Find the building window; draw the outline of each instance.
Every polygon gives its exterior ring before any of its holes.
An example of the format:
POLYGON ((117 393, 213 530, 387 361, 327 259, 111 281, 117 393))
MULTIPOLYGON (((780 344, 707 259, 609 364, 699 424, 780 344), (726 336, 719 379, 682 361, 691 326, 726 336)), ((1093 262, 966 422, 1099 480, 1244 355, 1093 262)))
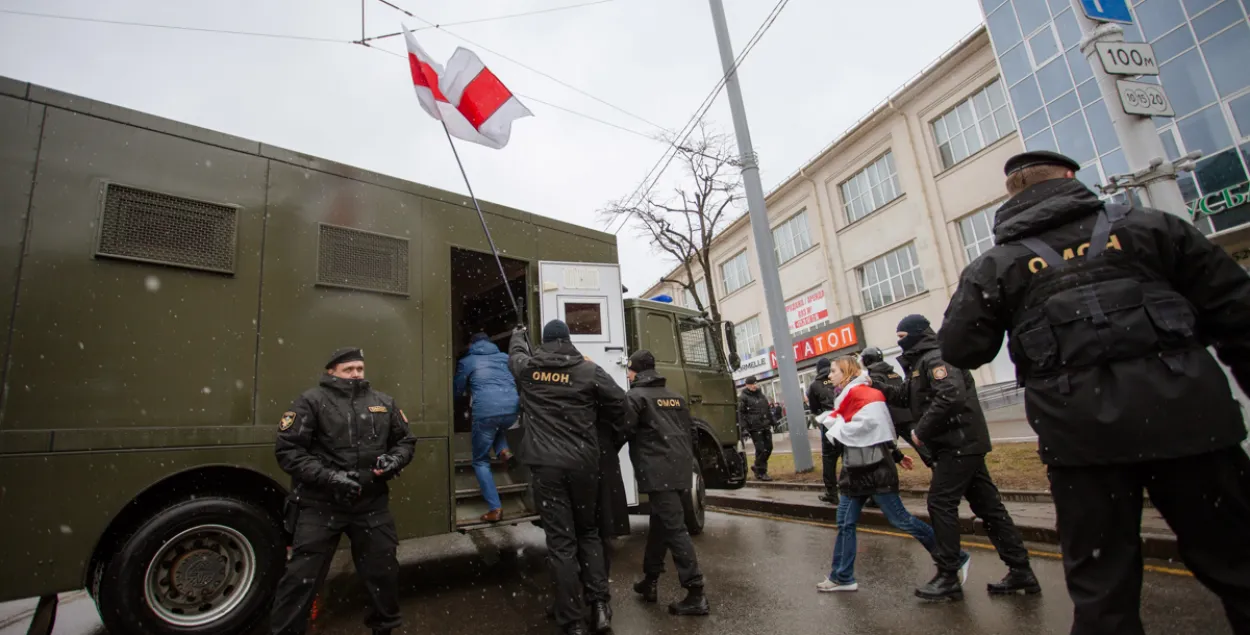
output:
POLYGON ((840 185, 843 203, 848 223, 853 223, 902 195, 902 191, 891 152, 887 152, 885 155, 840 185))
MULTIPOLYGON (((705 308, 708 306, 708 297, 706 284, 705 280, 701 279, 695 282, 695 290, 699 300, 705 308)), ((690 309, 699 310, 699 305, 695 300, 695 296, 687 289, 683 287, 682 291, 683 297, 683 306, 690 309)))
POLYGON ((925 290, 914 243, 910 243, 867 263, 857 269, 865 313, 918 294, 925 290))
POLYGON ((1017 129, 1007 103, 1001 81, 996 80, 931 123, 944 168, 949 168, 1017 129))
POLYGON ((801 211, 774 229, 773 234, 778 265, 789 261, 807 250, 811 247, 811 240, 805 211, 801 211))
POLYGON ((981 210, 960 220, 959 227, 968 263, 972 263, 977 258, 995 244, 993 238, 993 223, 995 207, 991 206, 981 210))
POLYGON ((754 356, 764 348, 762 335, 760 329, 758 317, 753 317, 739 323, 734 326, 734 335, 739 347, 745 354, 744 356, 754 356))
POLYGON ((747 252, 744 250, 721 265, 722 275, 726 295, 730 294, 743 287, 752 281, 749 270, 747 259, 747 252))

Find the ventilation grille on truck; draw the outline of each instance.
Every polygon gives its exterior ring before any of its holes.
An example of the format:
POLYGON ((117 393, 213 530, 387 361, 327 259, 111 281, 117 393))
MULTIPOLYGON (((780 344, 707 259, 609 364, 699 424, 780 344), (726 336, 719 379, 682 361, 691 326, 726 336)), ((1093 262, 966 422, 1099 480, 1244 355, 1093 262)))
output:
POLYGON ((97 255, 233 274, 235 265, 237 221, 237 208, 169 195, 110 183, 106 186, 97 255))
POLYGON ((323 224, 319 227, 318 284, 322 285, 402 295, 409 295, 409 244, 406 239, 323 224))

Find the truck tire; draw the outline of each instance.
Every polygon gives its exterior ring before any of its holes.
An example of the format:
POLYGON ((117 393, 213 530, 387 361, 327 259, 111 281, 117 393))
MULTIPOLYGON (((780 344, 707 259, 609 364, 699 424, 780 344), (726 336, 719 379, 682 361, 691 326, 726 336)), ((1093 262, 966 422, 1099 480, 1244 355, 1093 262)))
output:
POLYGON ((250 502, 223 496, 205 496, 172 504, 149 518, 130 535, 114 553, 105 555, 94 572, 91 591, 106 629, 113 635, 129 634, 182 635, 235 635, 249 632, 267 613, 278 579, 284 567, 287 540, 275 518, 250 502))
POLYGON ((694 536, 702 533, 705 525, 705 500, 706 490, 701 472, 696 464, 692 472, 692 486, 683 500, 683 507, 686 527, 690 535, 694 536))

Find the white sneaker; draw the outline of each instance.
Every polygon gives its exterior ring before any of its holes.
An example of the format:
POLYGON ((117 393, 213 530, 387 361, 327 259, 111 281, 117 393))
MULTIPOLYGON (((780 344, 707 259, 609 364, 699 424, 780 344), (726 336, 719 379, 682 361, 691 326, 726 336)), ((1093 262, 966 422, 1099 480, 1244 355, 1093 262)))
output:
POLYGON ((836 583, 827 578, 825 580, 817 584, 817 590, 822 593, 839 592, 853 592, 858 590, 858 583, 842 584, 836 583))
POLYGON ((971 562, 970 554, 969 553, 963 563, 962 563, 958 572, 961 586, 966 584, 971 562))

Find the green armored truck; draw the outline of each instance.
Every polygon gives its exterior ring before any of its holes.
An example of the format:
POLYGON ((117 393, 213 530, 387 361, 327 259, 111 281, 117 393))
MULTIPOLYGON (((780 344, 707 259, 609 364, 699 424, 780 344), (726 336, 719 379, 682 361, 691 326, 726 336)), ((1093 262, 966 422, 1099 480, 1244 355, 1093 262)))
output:
MULTIPOLYGON (((0 520, 0 601, 88 588, 111 633, 241 633, 261 618, 286 556, 280 514, 289 480, 276 466, 272 444, 282 414, 299 393, 314 384, 327 352, 348 345, 364 348, 369 378, 401 405, 418 440, 415 459, 393 486, 392 507, 402 539, 486 528, 476 520, 485 511, 469 461, 469 422, 451 389, 455 366, 471 334, 481 331, 503 344, 517 319, 471 204, 460 195, 0 77, 0 520)), ((698 424, 698 470, 692 475, 688 522, 696 533, 701 526, 703 489, 741 487, 745 480, 728 362, 717 342, 733 330, 666 303, 623 299, 614 236, 488 203, 483 207, 502 253, 506 274, 532 330, 556 316, 569 322, 576 345, 624 385, 624 361, 631 349, 650 348, 673 387, 688 394, 698 424)), ((507 523, 535 521, 524 469, 495 465, 507 523)), ((641 502, 623 453, 629 503, 641 502)))

